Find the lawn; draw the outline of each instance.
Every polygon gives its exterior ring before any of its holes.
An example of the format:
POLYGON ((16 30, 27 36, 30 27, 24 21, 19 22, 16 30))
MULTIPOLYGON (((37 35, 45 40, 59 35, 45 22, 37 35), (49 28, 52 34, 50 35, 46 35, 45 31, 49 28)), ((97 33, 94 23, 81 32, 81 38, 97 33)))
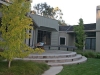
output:
POLYGON ((12 61, 11 68, 8 69, 7 66, 8 62, 2 61, 0 61, 0 75, 39 75, 43 74, 44 71, 50 68, 49 67, 49 66, 44 63, 38 63, 30 61, 12 61))
POLYGON ((87 62, 75 65, 65 65, 62 71, 58 74, 56 75, 100 75, 100 59, 88 58, 87 62))

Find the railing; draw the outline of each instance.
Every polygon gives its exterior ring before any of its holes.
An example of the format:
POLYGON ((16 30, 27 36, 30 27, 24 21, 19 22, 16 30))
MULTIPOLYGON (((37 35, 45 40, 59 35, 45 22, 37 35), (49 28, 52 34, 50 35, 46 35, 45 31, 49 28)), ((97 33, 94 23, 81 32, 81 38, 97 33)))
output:
POLYGON ((49 51, 51 48, 52 47, 58 47, 58 49, 59 51, 61 47, 64 48, 66 48, 67 52, 69 49, 73 49, 71 50, 76 51, 74 50, 78 48, 74 46, 70 46, 60 45, 44 45, 44 47, 48 47, 49 51))

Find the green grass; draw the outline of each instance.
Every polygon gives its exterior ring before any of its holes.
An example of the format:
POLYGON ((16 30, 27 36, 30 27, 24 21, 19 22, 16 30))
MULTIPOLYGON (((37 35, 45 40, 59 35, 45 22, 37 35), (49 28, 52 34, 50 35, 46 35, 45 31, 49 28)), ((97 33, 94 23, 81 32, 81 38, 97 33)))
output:
POLYGON ((11 68, 9 68, 7 67, 8 63, 9 62, 1 61, 0 62, 0 75, 41 75, 45 70, 49 69, 49 65, 48 67, 45 63, 39 63, 28 61, 12 61, 11 66, 11 68))
POLYGON ((58 74, 56 75, 100 75, 100 59, 98 59, 88 58, 87 62, 75 65, 65 65, 62 71, 58 74))

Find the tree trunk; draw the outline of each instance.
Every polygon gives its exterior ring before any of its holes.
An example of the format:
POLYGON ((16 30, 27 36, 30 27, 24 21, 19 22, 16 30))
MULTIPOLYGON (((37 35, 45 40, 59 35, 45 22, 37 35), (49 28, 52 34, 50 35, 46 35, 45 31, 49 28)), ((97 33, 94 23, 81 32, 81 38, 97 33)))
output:
POLYGON ((11 64, 11 60, 9 60, 8 63, 8 68, 10 68, 11 64))

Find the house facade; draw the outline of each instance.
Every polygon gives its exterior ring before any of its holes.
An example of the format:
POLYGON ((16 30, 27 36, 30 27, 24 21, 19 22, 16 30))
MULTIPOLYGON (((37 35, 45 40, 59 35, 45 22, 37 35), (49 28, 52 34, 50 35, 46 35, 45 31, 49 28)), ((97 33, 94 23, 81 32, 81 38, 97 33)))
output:
POLYGON ((46 45, 58 45, 59 33, 59 28, 58 21, 53 19, 42 16, 29 13, 28 14, 28 15, 31 19, 32 17, 33 23, 33 28, 35 29, 28 32, 32 34, 31 38, 27 39, 26 40, 26 44, 29 45, 29 46, 34 48, 35 44, 37 44, 39 42, 45 42, 46 45))
MULTIPOLYGON (((96 23, 86 24, 84 24, 84 29, 86 36, 85 44, 84 49, 85 50, 93 50, 97 52, 100 52, 100 6, 97 6, 96 11, 96 23)), ((73 27, 75 26, 59 26, 59 38, 60 38, 59 42, 60 46, 61 44, 69 46, 75 46, 75 32, 74 34, 73 27)))
MULTIPOLYGON (((86 48, 87 50, 95 50, 96 49, 96 23, 91 23, 91 24, 84 24, 84 31, 85 31, 86 39, 84 43, 85 43, 85 46, 84 46, 84 51, 86 48)), ((59 33, 60 33, 60 36, 61 38, 60 38, 60 41, 63 39, 63 40, 67 40, 66 43, 63 42, 63 44, 66 44, 67 46, 75 46, 76 39, 75 39, 75 33, 73 29, 74 29, 74 26, 59 26, 59 33), (68 34, 65 36, 65 34, 68 34), (64 34, 64 33, 66 33, 64 34), (63 34, 63 35, 62 34, 63 34), (67 36, 67 37, 66 37, 67 36)), ((60 42, 61 45, 62 43, 60 42)))
MULTIPOLYGON (((46 43, 46 45, 62 45, 71 46, 75 46, 75 34, 73 30, 73 26, 59 26, 58 21, 53 19, 38 15, 32 14, 33 13, 28 13, 28 17, 32 18, 33 22, 33 25, 32 25, 34 29, 35 30, 28 30, 27 32, 31 33, 32 37, 31 35, 31 38, 25 40, 25 43, 29 46, 33 48, 34 48, 35 44, 39 43, 37 42, 42 42, 42 41, 46 43)), ((96 50, 94 51, 100 52, 100 6, 97 6, 96 11, 96 23, 86 24, 84 24, 84 30, 87 36, 86 37, 84 49, 85 51, 85 49, 90 50, 96 50)), ((0 11, 0 17, 2 17, 2 13, 0 11)), ((5 4, 3 3, 1 2, 1 4, 5 4)), ((55 47, 54 49, 56 49, 55 47)))

